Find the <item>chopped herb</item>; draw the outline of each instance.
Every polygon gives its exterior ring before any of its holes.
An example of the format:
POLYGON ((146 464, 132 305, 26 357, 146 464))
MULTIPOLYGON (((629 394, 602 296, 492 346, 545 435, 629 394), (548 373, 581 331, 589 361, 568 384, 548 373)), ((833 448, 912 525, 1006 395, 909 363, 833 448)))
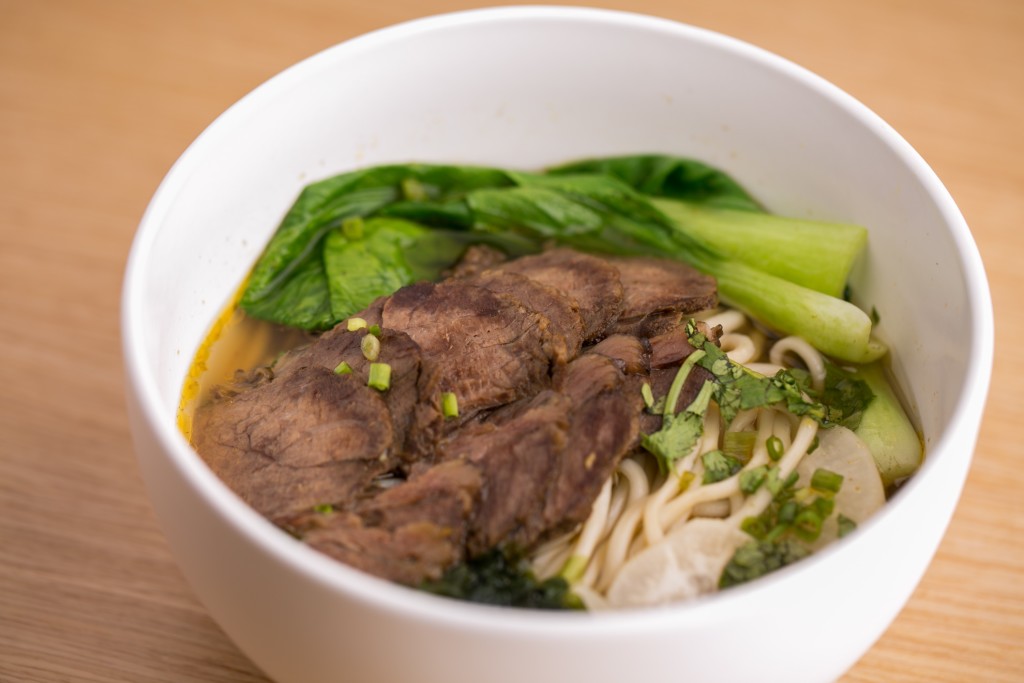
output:
POLYGON ((814 452, 818 448, 819 444, 819 436, 816 434, 807 450, 808 455, 814 452))
POLYGON ((368 333, 380 339, 382 332, 380 326, 375 324, 368 327, 368 333))
POLYGON ((533 575, 525 559, 496 549, 449 569, 438 581, 426 581, 419 585, 421 589, 438 595, 491 605, 548 609, 581 609, 582 605, 577 597, 570 592, 569 585, 563 577, 554 577, 541 582, 533 575))
POLYGON ((838 537, 842 538, 852 532, 857 528, 857 523, 853 520, 840 513, 837 517, 838 531, 838 537))
POLYGON ((766 479, 768 467, 763 465, 744 471, 740 474, 739 485, 742 492, 749 495, 757 491, 766 479))
POLYGON ((811 479, 811 487, 820 491, 833 493, 838 493, 844 481, 844 477, 837 473, 821 468, 817 468, 814 472, 811 479))
POLYGON ((323 515, 328 515, 333 514, 334 510, 333 505, 329 504, 318 504, 313 507, 313 510, 317 513, 323 515))
POLYGON ((362 339, 360 345, 363 356, 369 361, 375 361, 378 359, 380 352, 380 342, 377 337, 371 334, 366 334, 362 339))
POLYGON ((766 377, 730 360, 724 352, 697 330, 695 323, 691 320, 687 323, 686 330, 691 345, 706 352, 698 364, 714 375, 716 380, 715 399, 719 406, 724 421, 729 424, 741 410, 783 403, 792 414, 810 417, 823 426, 841 424, 853 429, 873 395, 866 383, 827 360, 825 389, 819 398, 810 388, 809 373, 799 369, 783 369, 772 377, 766 377))
POLYGON ((705 453, 702 457, 702 462, 704 467, 703 484, 714 483, 729 478, 742 468, 742 462, 732 457, 727 455, 720 450, 716 450, 705 453))
POLYGON ((744 583, 801 560, 809 554, 809 550, 798 543, 784 540, 774 542, 753 540, 738 548, 720 576, 719 587, 725 588, 744 583))
POLYGON ((784 455, 784 446, 782 440, 776 436, 772 436, 767 439, 766 444, 767 452, 771 460, 778 461, 784 455))
POLYGON ((385 391, 390 388, 391 366, 386 363, 377 363, 375 362, 370 364, 369 371, 368 386, 381 391, 385 391))
POLYGON ((458 398, 453 392, 443 392, 441 396, 441 405, 442 413, 445 418, 455 418, 459 416, 458 398))
POLYGON ((353 371, 352 367, 345 361, 343 361, 334 368, 334 372, 340 375, 351 374, 353 371))
POLYGON ((662 471, 669 471, 673 463, 690 452, 703 432, 703 418, 709 404, 713 389, 712 382, 705 382, 694 401, 682 412, 676 415, 664 415, 662 429, 650 435, 641 435, 641 445, 656 457, 662 471))
POLYGON ((352 317, 347 320, 346 326, 348 331, 354 331, 368 327, 367 326, 367 321, 360 317, 352 317))

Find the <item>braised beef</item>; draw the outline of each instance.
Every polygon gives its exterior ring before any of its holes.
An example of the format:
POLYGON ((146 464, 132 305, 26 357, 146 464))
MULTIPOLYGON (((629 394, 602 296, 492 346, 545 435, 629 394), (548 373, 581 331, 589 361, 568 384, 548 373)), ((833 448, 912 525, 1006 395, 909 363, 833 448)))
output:
POLYGON ((371 479, 395 467, 396 461, 392 450, 393 432, 390 412, 380 393, 351 376, 340 376, 321 367, 303 367, 252 389, 199 407, 193 422, 194 444, 210 467, 229 487, 259 512, 272 519, 322 504, 345 500, 364 487, 371 479))
POLYGON ((608 327, 618 319, 622 306, 623 292, 618 270, 605 259, 564 248, 560 248, 513 260, 499 267, 503 270, 520 273, 549 286, 568 296, 575 302, 582 317, 584 341, 589 341, 603 337, 608 327))
POLYGON ((312 510, 282 520, 281 525, 313 548, 350 565, 386 579, 415 586, 425 579, 437 579, 449 567, 464 559, 469 519, 479 495, 481 481, 478 469, 464 461, 453 461, 432 467, 406 481, 370 497, 363 498, 349 508, 312 510))
MULTIPOLYGON (((715 304, 714 281, 676 262, 653 259, 605 259, 561 248, 503 263, 503 254, 472 248, 445 282, 413 284, 375 302, 358 316, 381 328, 379 359, 392 367, 390 388, 383 393, 367 386, 369 365, 359 345, 368 332, 341 325, 219 393, 195 414, 193 442, 214 471, 250 505, 318 550, 373 574, 411 585, 440 576, 449 566, 497 547, 527 549, 582 522, 619 461, 638 446, 640 433, 657 431, 662 419, 643 410, 641 387, 647 381, 658 398, 667 393, 680 364, 692 351, 681 324, 688 313, 715 304), (445 391, 457 396, 458 414, 445 416, 440 405, 445 391), (333 372, 344 361, 352 370, 347 375, 333 372), (391 486, 378 485, 386 474, 391 486)), ((695 367, 676 408, 687 406, 710 373, 695 367)), ((714 342, 721 331, 700 328, 714 342)))
POLYGON ((610 331, 649 337, 668 331, 680 325, 689 314, 713 308, 717 303, 717 291, 715 279, 700 272, 686 264, 676 260, 653 258, 614 258, 609 262, 618 269, 623 292, 623 303, 620 315, 610 331))
POLYGON ((446 275, 450 277, 468 277, 476 275, 507 260, 505 253, 491 246, 482 244, 480 245, 472 245, 466 249, 459 261, 446 275))
POLYGON ((564 363, 564 342, 544 316, 523 306, 514 299, 468 282, 450 280, 439 284, 419 283, 398 290, 383 307, 384 328, 403 331, 419 345, 423 360, 418 388, 419 398, 413 422, 415 427, 409 447, 422 456, 428 456, 441 436, 484 411, 533 395, 548 385, 559 364, 564 363), (452 392, 458 398, 459 414, 457 419, 446 419, 441 412, 442 394, 452 392))
POLYGON ((572 402, 568 397, 547 389, 533 398, 508 405, 490 415, 488 419, 466 426, 443 446, 444 458, 470 462, 480 470, 483 483, 469 541, 470 555, 480 554, 500 544, 525 548, 531 546, 547 528, 542 512, 561 460, 566 450, 572 402))

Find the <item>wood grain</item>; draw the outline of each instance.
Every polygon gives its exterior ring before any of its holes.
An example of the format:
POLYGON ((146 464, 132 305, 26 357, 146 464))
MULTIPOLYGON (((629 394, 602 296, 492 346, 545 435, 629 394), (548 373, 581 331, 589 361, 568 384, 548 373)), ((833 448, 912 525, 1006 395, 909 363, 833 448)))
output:
MULTIPOLYGON (((0 405, 0 681, 266 681, 218 629, 184 584, 155 522, 135 467, 124 411, 118 322, 120 282, 133 231, 153 190, 179 153, 223 109, 278 70, 336 42, 408 18, 480 5, 456 0, 359 3, 349 0, 100 1, 0 1, 0 405)), ((733 35, 788 57, 838 84, 884 117, 922 153, 950 189, 971 226, 990 275, 997 316, 997 357, 991 395, 971 475, 948 535, 911 602, 876 646, 842 680, 847 683, 898 682, 1024 681, 1024 485, 1022 440, 1017 437, 1024 366, 1022 355, 1024 259, 1024 4, 1016 0, 864 0, 854 3, 813 0, 635 1, 627 9, 678 19, 733 35)))

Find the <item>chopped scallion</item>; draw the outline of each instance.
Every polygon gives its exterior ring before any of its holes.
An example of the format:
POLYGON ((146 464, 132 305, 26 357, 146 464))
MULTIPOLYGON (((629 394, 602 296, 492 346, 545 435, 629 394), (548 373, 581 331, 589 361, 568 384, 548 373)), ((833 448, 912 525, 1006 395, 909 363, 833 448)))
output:
POLYGON ((358 216, 343 219, 341 226, 342 234, 350 240, 361 239, 364 233, 364 222, 362 218, 358 216))
POLYGON ((390 388, 391 366, 386 363, 371 363, 369 369, 368 386, 381 391, 385 391, 390 388))
POLYGON ((837 534, 840 539, 853 531, 857 528, 856 522, 842 514, 837 515, 838 532, 837 534))
POLYGON ((784 446, 782 440, 776 436, 770 436, 766 442, 766 446, 769 457, 774 461, 778 461, 784 455, 784 446))
POLYGON ((452 392, 443 392, 441 396, 441 405, 442 413, 446 419, 458 418, 459 413, 458 400, 456 394, 452 392))
POLYGON ((367 326, 367 322, 365 319, 358 317, 353 317, 348 319, 346 327, 348 331, 354 331, 368 327, 367 326))
POLYGON ((335 508, 330 504, 318 504, 313 507, 313 510, 319 514, 324 515, 328 515, 333 513, 335 508))
POLYGON ((343 361, 337 365, 334 370, 335 373, 341 375, 347 374, 351 374, 354 370, 352 368, 347 362, 343 361))
POLYGON ((741 472, 739 479, 739 485, 742 492, 749 495, 754 493, 763 483, 767 476, 767 467, 763 465, 741 472))
POLYGON ((644 382, 641 388, 641 392, 645 406, 649 411, 655 406, 655 401, 651 387, 649 383, 644 382))
POLYGON ((727 431, 723 436, 723 445, 722 450, 725 454, 735 458, 745 464, 751 458, 757 434, 753 431, 747 431, 731 432, 727 431))
POLYGON ((378 359, 380 352, 380 342, 378 338, 371 334, 366 334, 362 339, 360 345, 362 353, 367 360, 372 362, 378 359))
POLYGON ((411 201, 423 201, 428 199, 428 194, 423 184, 417 178, 409 177, 401 180, 401 188, 404 199, 411 201))
POLYGON ((798 537, 807 542, 813 542, 820 536, 822 524, 822 519, 816 511, 812 508, 803 508, 797 515, 793 523, 793 531, 798 537))
POLYGON ((368 327, 368 333, 378 338, 380 338, 382 332, 380 326, 375 324, 368 327))
POLYGON ((814 471, 811 480, 811 487, 820 491, 835 493, 839 492, 843 482, 844 476, 826 469, 819 468, 814 471))

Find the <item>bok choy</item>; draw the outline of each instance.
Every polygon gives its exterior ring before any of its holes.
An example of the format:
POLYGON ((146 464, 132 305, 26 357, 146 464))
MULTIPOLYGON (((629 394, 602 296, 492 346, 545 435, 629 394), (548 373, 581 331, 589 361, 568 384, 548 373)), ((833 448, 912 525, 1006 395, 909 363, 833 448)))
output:
POLYGON ((373 299, 419 279, 435 279, 472 243, 489 243, 514 256, 536 251, 553 242, 587 251, 676 258, 716 277, 723 300, 782 332, 801 336, 828 355, 859 364, 882 356, 885 349, 871 338, 871 318, 838 295, 866 238, 861 227, 772 218, 729 176, 697 161, 657 155, 642 155, 580 162, 536 173, 468 166, 413 164, 379 166, 341 174, 305 187, 254 268, 241 299, 241 307, 255 317, 312 330, 327 329, 369 304, 373 299))

